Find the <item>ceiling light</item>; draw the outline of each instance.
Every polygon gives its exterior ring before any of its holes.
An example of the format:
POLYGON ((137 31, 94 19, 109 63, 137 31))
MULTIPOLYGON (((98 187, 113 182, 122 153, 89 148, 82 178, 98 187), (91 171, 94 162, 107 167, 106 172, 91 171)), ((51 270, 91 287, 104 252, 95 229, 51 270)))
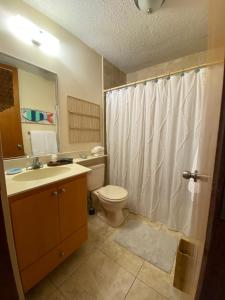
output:
POLYGON ((10 18, 9 21, 10 30, 12 31, 14 35, 16 35, 19 39, 28 44, 34 45, 38 47, 45 52, 52 55, 56 55, 58 53, 59 49, 59 40, 49 33, 47 31, 43 30, 33 23, 27 19, 19 15, 10 18))
POLYGON ((164 4, 165 0, 134 0, 135 4, 139 10, 140 10, 148 14, 150 14, 154 12, 154 11, 158 9, 164 4))

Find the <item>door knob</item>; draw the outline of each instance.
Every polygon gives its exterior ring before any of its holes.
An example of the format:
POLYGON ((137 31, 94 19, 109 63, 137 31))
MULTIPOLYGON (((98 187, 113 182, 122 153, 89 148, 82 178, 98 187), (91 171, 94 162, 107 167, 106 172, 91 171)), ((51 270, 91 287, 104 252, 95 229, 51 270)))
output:
POLYGON ((197 182, 198 179, 200 179, 200 175, 198 175, 198 171, 196 169, 194 173, 193 173, 189 171, 183 171, 182 175, 184 179, 188 180, 193 179, 195 183, 196 182, 197 182))

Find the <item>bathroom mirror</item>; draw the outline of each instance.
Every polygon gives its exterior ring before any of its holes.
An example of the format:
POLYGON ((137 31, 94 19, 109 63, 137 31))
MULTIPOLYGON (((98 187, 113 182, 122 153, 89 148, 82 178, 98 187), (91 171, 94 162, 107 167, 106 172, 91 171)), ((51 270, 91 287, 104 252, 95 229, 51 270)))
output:
POLYGON ((50 145, 50 148, 41 149, 44 154, 50 154, 58 151, 57 110, 58 101, 57 100, 57 75, 49 71, 12 57, 0 53, 0 74, 3 79, 0 82, 1 99, 13 93, 13 105, 7 107, 4 111, 0 112, 0 122, 2 141, 3 152, 4 158, 12 158, 31 155, 37 155, 34 148, 39 147, 41 139, 50 141, 55 145, 50 145))

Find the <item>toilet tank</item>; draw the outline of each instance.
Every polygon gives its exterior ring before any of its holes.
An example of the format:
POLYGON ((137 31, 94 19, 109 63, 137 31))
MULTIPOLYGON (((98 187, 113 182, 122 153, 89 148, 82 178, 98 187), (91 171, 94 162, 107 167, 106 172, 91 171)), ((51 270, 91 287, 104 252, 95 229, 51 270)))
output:
POLYGON ((97 164, 99 165, 89 166, 87 167, 93 170, 92 171, 88 173, 87 178, 87 186, 89 191, 92 191, 97 189, 103 186, 104 184, 105 165, 105 164, 97 164))

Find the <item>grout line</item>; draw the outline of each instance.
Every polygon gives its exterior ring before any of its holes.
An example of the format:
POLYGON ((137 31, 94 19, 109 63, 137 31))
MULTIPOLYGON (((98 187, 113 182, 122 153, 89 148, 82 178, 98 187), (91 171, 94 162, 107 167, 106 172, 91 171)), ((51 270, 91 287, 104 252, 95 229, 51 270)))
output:
POLYGON ((56 288, 56 289, 63 298, 65 300, 66 300, 66 297, 62 291, 58 288, 56 288))
POLYGON ((125 296, 124 300, 126 299, 128 295, 136 280, 139 280, 137 276, 138 276, 139 272, 140 272, 145 261, 144 259, 142 262, 142 264, 134 279, 134 280, 127 292, 125 296))
POLYGON ((166 299, 166 300, 170 300, 170 299, 166 297, 166 296, 162 294, 148 283, 144 281, 140 278, 137 278, 137 279, 147 286, 153 290, 159 295, 166 299))
POLYGON ((135 281, 136 281, 137 278, 135 276, 134 279, 126 294, 124 298, 124 300, 126 299, 129 293, 129 292, 133 286, 135 281))
POLYGON ((143 266, 145 262, 144 258, 141 266, 136 276, 138 278, 139 273, 140 273, 143 266))
POLYGON ((119 263, 112 257, 106 253, 101 249, 98 249, 98 251, 99 251, 110 259, 121 268, 130 274, 135 278, 136 278, 136 275, 130 271, 124 268, 124 266, 123 266, 119 263))

